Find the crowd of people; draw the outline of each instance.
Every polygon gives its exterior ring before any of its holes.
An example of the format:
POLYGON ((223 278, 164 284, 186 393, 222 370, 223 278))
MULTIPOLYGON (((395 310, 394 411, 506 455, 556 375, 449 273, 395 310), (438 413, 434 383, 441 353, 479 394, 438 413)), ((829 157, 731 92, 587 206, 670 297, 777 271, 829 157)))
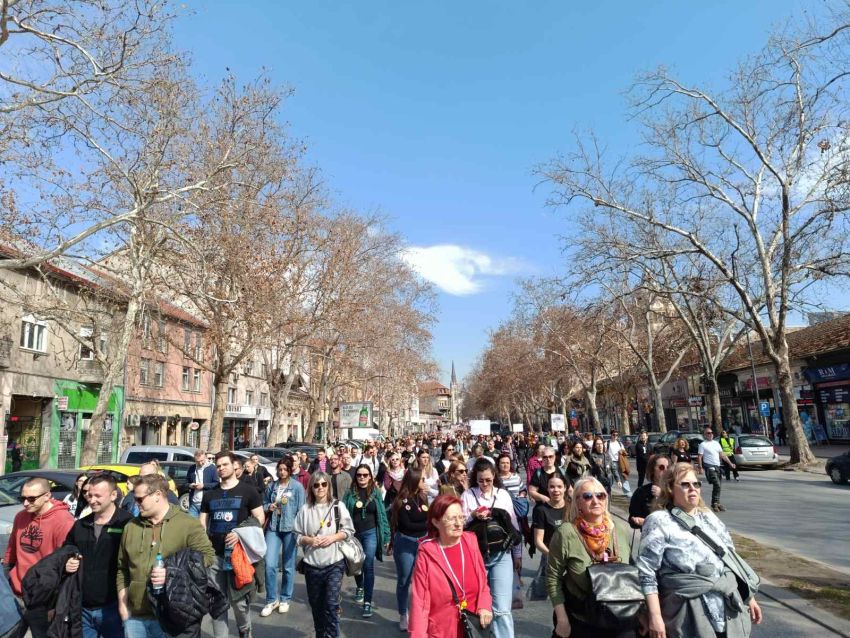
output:
POLYGON ((83 473, 64 502, 53 498, 47 480, 33 477, 21 487, 22 511, 17 515, 4 561, 10 589, 21 615, 19 629, 37 638, 48 635, 117 638, 198 637, 203 616, 210 615, 215 638, 230 634, 229 614, 240 638, 252 636, 252 603, 262 617, 289 613, 301 574, 317 638, 340 636, 340 606, 347 575, 355 576, 351 593, 365 620, 374 616, 375 563, 392 556, 399 630, 414 636, 455 638, 482 631, 497 638, 514 637, 513 611, 525 598, 548 598, 553 608, 553 637, 615 636, 632 631, 652 636, 736 637, 749 635, 750 623, 762 620, 754 587, 745 592, 712 544, 690 531, 695 524, 719 546, 734 549, 722 520, 701 501, 699 473, 714 485, 722 463, 734 468, 724 449, 709 438, 696 463, 677 446, 669 457, 649 454, 643 432, 636 443, 637 487, 631 492, 629 459, 617 433, 602 437, 451 436, 442 432, 431 437, 328 447, 311 459, 304 455, 282 456, 272 477, 257 459, 244 460, 225 450, 212 457, 199 450, 189 474, 189 512, 183 513, 156 462, 143 464, 124 496, 110 473, 83 473), (641 592, 642 609, 617 627, 601 620, 593 575, 598 565, 633 565, 626 575, 641 592), (517 598, 525 545, 529 556, 541 554, 527 591, 517 598), (612 515, 609 505, 614 487, 631 499, 627 523, 612 515), (360 561, 350 558, 351 545, 359 548, 360 561))

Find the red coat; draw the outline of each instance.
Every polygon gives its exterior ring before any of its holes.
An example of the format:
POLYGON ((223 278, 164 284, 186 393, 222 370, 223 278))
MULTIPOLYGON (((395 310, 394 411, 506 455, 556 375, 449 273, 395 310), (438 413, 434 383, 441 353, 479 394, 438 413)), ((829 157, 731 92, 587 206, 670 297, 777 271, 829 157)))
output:
MULTIPOLYGON (((409 631, 411 638, 459 638, 463 635, 459 623, 459 613, 453 600, 448 578, 450 577, 437 541, 429 538, 420 544, 413 573, 411 602, 409 612, 409 631)), ((476 576, 477 587, 466 593, 468 605, 467 609, 473 612, 483 609, 492 611, 492 599, 487 580, 487 574, 475 535, 470 532, 464 532, 461 539, 462 548, 467 561, 466 569, 476 576)))

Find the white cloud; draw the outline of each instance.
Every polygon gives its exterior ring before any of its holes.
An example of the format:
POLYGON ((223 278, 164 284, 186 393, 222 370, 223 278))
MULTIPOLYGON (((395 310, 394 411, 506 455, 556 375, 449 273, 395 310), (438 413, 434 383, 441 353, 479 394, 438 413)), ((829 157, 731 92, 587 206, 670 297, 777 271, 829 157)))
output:
POLYGON ((481 291, 485 283, 485 277, 513 275, 527 269, 520 260, 513 258, 495 258, 483 252, 459 245, 443 244, 426 247, 412 246, 405 250, 403 257, 411 267, 427 280, 448 294, 459 296, 471 295, 481 291))

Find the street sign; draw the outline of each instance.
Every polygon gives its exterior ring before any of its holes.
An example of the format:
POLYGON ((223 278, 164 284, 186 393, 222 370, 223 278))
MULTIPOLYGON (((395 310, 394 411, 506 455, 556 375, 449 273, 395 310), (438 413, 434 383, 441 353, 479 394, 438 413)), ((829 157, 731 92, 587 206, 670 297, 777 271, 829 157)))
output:
POLYGON ((573 419, 577 417, 577 411, 573 409, 569 411, 569 416, 572 420, 573 419))
POLYGON ((761 416, 766 416, 764 417, 770 416, 770 406, 769 402, 765 401, 761 401, 759 405, 760 412, 761 416))

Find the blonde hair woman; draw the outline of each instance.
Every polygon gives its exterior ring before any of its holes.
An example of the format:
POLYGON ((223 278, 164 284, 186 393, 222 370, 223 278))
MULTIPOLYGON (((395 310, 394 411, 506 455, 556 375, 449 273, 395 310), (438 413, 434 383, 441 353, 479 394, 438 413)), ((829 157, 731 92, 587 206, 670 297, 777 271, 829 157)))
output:
POLYGON ((588 569, 592 564, 600 562, 629 562, 631 552, 629 544, 630 532, 625 523, 611 516, 608 507, 608 494, 604 486, 595 477, 584 477, 575 482, 568 516, 570 524, 562 524, 555 531, 548 546, 549 552, 546 579, 547 592, 555 613, 555 636, 576 638, 616 638, 621 632, 593 626, 593 619, 587 615, 585 603, 592 592, 588 569))
POLYGON ((676 463, 665 475, 660 485, 661 491, 656 500, 656 509, 644 521, 637 564, 649 614, 649 637, 656 638, 683 636, 698 638, 714 638, 719 634, 737 638, 750 636, 751 623, 761 623, 762 612, 754 597, 742 601, 735 577, 713 550, 703 541, 678 521, 676 517, 688 517, 720 546, 733 548, 733 542, 724 524, 705 504, 700 494, 701 484, 692 465, 688 463, 676 463), (694 598, 700 598, 703 604, 693 604, 694 598), (688 597, 678 595, 687 589, 688 597))

